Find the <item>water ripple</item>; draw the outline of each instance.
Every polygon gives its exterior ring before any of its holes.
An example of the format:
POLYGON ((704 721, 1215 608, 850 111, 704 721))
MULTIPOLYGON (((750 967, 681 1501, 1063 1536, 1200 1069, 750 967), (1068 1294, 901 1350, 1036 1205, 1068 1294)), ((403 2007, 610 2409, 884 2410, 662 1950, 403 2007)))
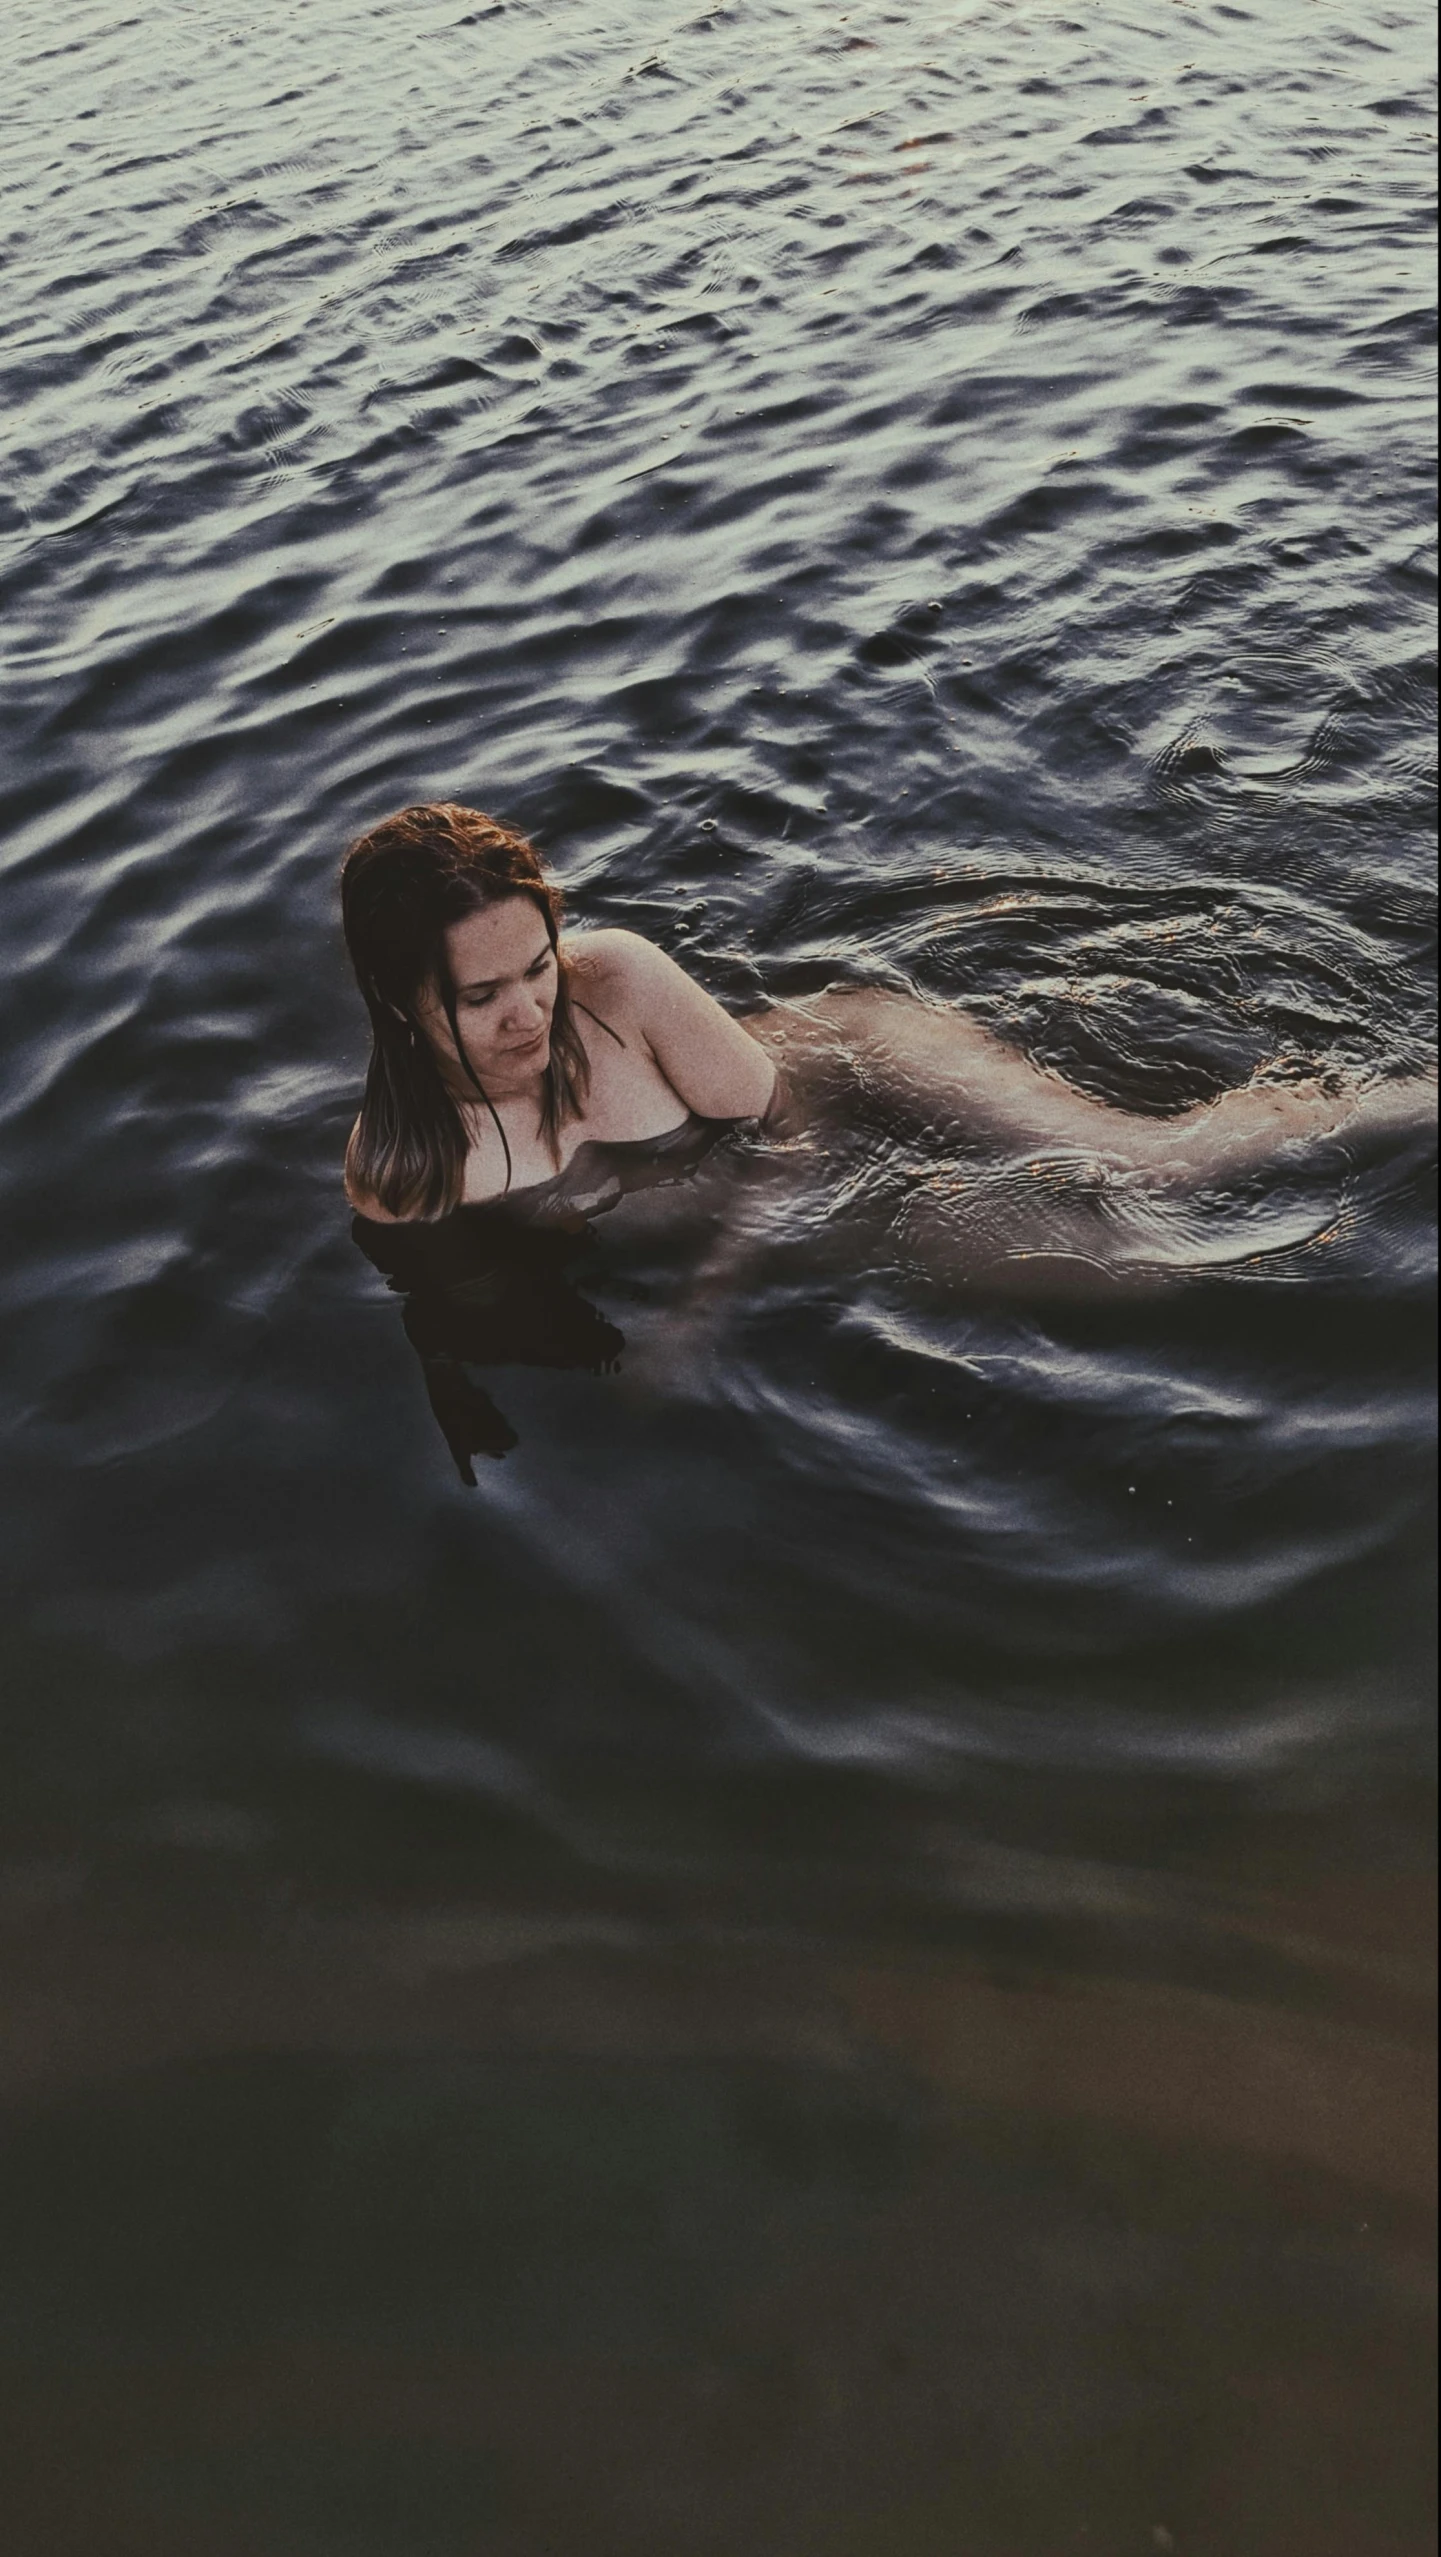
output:
MULTIPOLYGON (((584 1598, 637 1674, 606 1705, 621 1744, 679 1750, 685 1712, 746 1748, 899 1762, 937 1749, 1253 1769, 1340 1747, 1370 1572, 1403 1560, 1426 1480, 1416 1312, 1432 1275, 1424 1164, 1333 1166, 1156 1230, 1127 1202, 1137 1261, 1208 1273, 1203 1289, 1102 1338, 1074 1308, 1004 1315, 936 1281, 1022 1211, 1015 1191, 894 1127, 817 1154, 754 1259, 717 1315, 701 1261, 648 1278, 640 1244, 607 1247, 633 1348, 622 1380, 516 1379, 522 1450, 457 1514, 394 1325, 345 1260, 334 1168, 361 1055, 332 931, 332 870, 345 836, 390 802, 440 792, 511 811, 552 847, 580 919, 650 931, 738 1004, 805 995, 836 978, 958 1000, 1105 1099, 1164 1110, 1248 1076, 1415 1069, 1432 1031, 1431 64, 1410 0, 1363 28, 1336 7, 1041 10, 1021 44, 1006 0, 814 17, 787 0, 686 14, 555 0, 542 11, 373 0, 65 12, 12 0, 0 217, 10 287, 0 373, 11 463, 0 518, 9 751, 0 802, 11 971, 0 1148, 14 1248, 4 1366, 36 1606, 56 1606, 84 1552, 90 1615, 142 1647, 216 1636, 301 1625, 274 1710, 290 1712, 325 1610, 374 1587, 431 1588, 456 1538, 524 1556, 525 1589, 576 1596, 576 1503, 607 1522, 584 1598), (1279 1684, 1294 1700, 1206 1719, 1191 1654, 1279 1684), (1150 1701, 1120 1714, 1085 1664, 1150 1659, 1150 1701)), ((488 1715, 453 1765, 575 1740, 566 1674, 530 1682, 523 1734, 474 1689, 475 1609, 446 1598, 427 1630, 434 1726, 488 1715)), ((485 1582, 506 1644, 527 1656, 514 1590, 485 1582)))

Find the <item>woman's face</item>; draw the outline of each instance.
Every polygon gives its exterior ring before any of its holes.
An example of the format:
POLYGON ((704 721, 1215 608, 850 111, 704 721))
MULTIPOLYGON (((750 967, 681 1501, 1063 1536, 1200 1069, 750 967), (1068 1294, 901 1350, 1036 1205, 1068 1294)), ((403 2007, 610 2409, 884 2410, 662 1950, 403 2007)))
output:
MULTIPOLYGON (((531 1089, 548 1063, 551 1021, 558 988, 558 971, 543 912, 529 897, 518 894, 501 898, 446 929, 445 948, 456 996, 456 1018, 466 1059, 477 1079, 492 1099, 531 1089)), ((416 1005, 420 1020, 452 1079, 465 1083, 438 990, 431 986, 416 1005)))

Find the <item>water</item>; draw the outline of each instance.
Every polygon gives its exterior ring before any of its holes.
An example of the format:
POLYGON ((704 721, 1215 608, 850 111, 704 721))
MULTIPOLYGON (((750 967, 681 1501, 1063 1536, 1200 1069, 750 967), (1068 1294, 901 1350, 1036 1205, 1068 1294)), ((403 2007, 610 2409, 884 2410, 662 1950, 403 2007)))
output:
POLYGON ((1106 1099, 1163 1109, 1265 1070, 1414 1071, 1432 1034, 1432 59, 1420 8, 1007 6, 626 8, 296 0, 288 7, 13 5, 6 19, 5 626, 5 1451, 6 2373, 21 2421, 19 2549, 625 2557, 1047 2557, 1052 2548, 1389 2557, 1429 2545, 1423 2451, 1433 1260, 1426 1146, 1241 1184, 1186 1241, 1199 1278, 1141 1301, 997 1304, 961 1268, 981 1199, 942 1131, 875 1123, 617 1210, 567 1284, 626 1342, 618 1373, 506 1364, 489 1379, 515 1447, 459 1483, 391 1298, 351 1243, 336 1173, 364 1055, 334 931, 334 866, 349 835, 405 799, 453 795, 525 823, 552 854, 576 919, 648 932, 741 1010, 840 981, 951 996, 1106 1099))

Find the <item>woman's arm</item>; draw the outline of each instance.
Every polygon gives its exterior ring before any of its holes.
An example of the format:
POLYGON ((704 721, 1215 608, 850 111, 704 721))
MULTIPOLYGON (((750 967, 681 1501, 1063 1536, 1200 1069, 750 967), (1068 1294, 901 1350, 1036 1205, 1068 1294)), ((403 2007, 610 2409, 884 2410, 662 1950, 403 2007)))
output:
POLYGON ((589 1001, 617 1030, 638 1032, 674 1092, 699 1116, 713 1118, 758 1118, 765 1114, 775 1090, 776 1068, 764 1049, 665 953, 632 932, 610 929, 586 935, 574 953, 580 1001, 589 1001))

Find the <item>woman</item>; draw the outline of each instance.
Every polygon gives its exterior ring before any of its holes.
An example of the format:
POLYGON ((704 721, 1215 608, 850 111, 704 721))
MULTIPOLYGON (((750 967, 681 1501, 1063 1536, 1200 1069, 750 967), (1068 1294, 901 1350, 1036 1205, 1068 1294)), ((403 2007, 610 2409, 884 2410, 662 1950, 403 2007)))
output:
MULTIPOLYGON (((792 1130, 825 1105, 939 1116, 962 1142, 1141 1179, 1155 1200, 1245 1172, 1293 1141, 1411 1126, 1434 1101, 1434 1086, 1379 1084, 1339 1102, 1315 1084, 1249 1085, 1169 1118, 1144 1118, 1100 1104, 1009 1048, 957 1009, 895 994, 841 988, 737 1022, 653 944, 620 929, 561 936, 559 898, 531 844, 516 831, 464 806, 411 806, 353 844, 342 870, 343 927, 374 1034, 364 1102, 347 1150, 347 1192, 360 1217, 374 1224, 440 1220, 460 1208, 504 1201, 510 1211, 549 1222, 593 1212, 629 1187, 690 1163, 722 1124, 755 1120, 792 1130)), ((1035 1260, 1035 1239, 1010 1260, 1035 1260)))
MULTIPOLYGON (((574 1286, 592 1216, 631 1194, 688 1177, 728 1131, 764 1122, 766 1145, 739 1151, 749 1179, 727 1184, 689 1290, 692 1310, 729 1296, 749 1254, 774 1271, 797 1242, 810 1284, 823 1266, 901 1267, 944 1288, 1038 1298, 1143 1290, 1255 1257, 1255 1234, 1222 1196, 1218 1223, 1206 1195, 1285 1150, 1306 1158, 1318 1138, 1344 1133, 1347 1179, 1358 1134, 1406 1129, 1434 1112, 1434 1086, 1380 1085, 1341 1104, 1314 1086, 1250 1086, 1163 1120, 1108 1109, 1012 1051, 952 1006, 845 987, 736 1022, 655 946, 624 930, 561 936, 559 897, 525 837, 463 806, 411 806, 352 846, 341 877, 345 935, 372 1024, 373 1052, 345 1167, 358 1245, 405 1302, 404 1323, 462 1481, 474 1485, 474 1455, 504 1456, 516 1437, 476 1372, 502 1363, 607 1371, 625 1346, 620 1332, 574 1286)), ((1289 1202, 1280 1222, 1292 1244, 1335 1230, 1334 1177, 1323 1165, 1322 1198, 1289 1202)))
POLYGON ((777 1075, 768 1053, 659 950, 627 931, 601 931, 560 940, 560 900, 526 838, 469 809, 448 805, 410 808, 381 824, 350 849, 341 876, 346 941, 370 1015, 374 1043, 365 1095, 346 1158, 351 1204, 371 1221, 434 1220, 457 1208, 552 1191, 584 1149, 665 1146, 698 1124, 760 1118, 772 1103, 777 1075))

